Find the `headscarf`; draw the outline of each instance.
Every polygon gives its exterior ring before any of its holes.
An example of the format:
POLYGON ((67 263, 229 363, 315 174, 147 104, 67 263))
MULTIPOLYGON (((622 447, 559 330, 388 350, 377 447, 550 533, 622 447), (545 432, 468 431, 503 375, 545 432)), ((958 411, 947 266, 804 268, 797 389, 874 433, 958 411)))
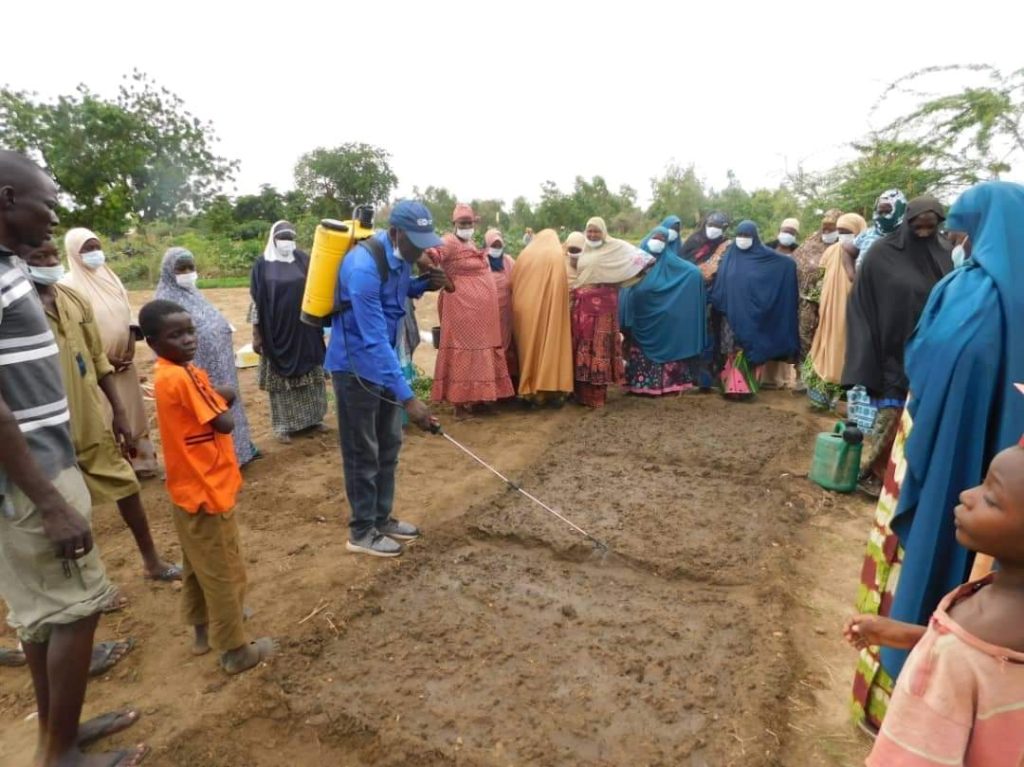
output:
MULTIPOLYGON (((823 241, 820 227, 819 230, 806 239, 791 255, 797 265, 801 296, 809 294, 815 289, 820 275, 820 267, 823 256, 826 250, 830 246, 823 241)), ((822 217, 822 227, 826 224, 836 225, 842 211, 838 209, 828 209, 822 217)))
MULTIPOLYGON (((573 388, 573 360, 568 287, 564 274, 564 249, 559 246, 557 233, 552 229, 545 229, 536 234, 517 259, 511 277, 513 328, 519 363, 519 396, 526 396, 544 392, 571 392, 573 388)), ((577 235, 584 240, 582 233, 571 234, 568 243, 577 235)))
POLYGON ((276 236, 283 233, 288 232, 294 235, 296 234, 294 226, 289 222, 281 220, 274 223, 268 236, 268 240, 263 253, 263 259, 268 262, 279 262, 290 263, 295 260, 294 254, 284 255, 278 250, 275 241, 276 236))
POLYGON ((69 271, 63 282, 82 294, 92 306, 106 353, 117 358, 125 358, 131 347, 132 311, 127 293, 120 279, 106 263, 94 270, 86 267, 82 259, 81 250, 90 239, 100 239, 96 234, 86 228, 73 228, 65 234, 65 247, 69 263, 69 271))
POLYGON ((608 237, 607 225, 601 217, 594 217, 587 221, 587 228, 594 226, 600 229, 603 235, 603 243, 600 247, 594 248, 587 244, 578 261, 577 268, 577 276, 573 284, 574 288, 590 285, 603 284, 619 285, 636 276, 653 260, 651 256, 625 241, 608 237))
MULTIPOLYGON (((843 246, 837 242, 825 249, 820 265, 825 271, 821 284, 821 292, 818 311, 819 321, 809 352, 814 372, 827 383, 838 384, 842 377, 846 354, 847 306, 852 285, 842 264, 843 246)), ((837 227, 849 230, 852 234, 858 234, 868 226, 865 219, 855 212, 838 217, 837 227)))
POLYGON ((563 254, 565 258, 566 273, 570 282, 576 279, 578 272, 577 268, 572 265, 571 256, 568 251, 568 247, 573 247, 580 248, 581 252, 576 257, 578 258, 582 256, 582 251, 587 248, 585 233, 574 231, 568 235, 563 246, 563 254))
POLYGON ((718 247, 725 239, 724 231, 728 225, 728 217, 722 212, 712 212, 701 222, 699 226, 686 240, 681 247, 679 253, 685 259, 699 265, 713 254, 718 247), (706 229, 709 225, 723 229, 723 234, 714 240, 709 240, 706 234, 706 229))
POLYGON ((476 217, 474 212, 471 206, 465 203, 458 203, 455 207, 452 214, 452 222, 454 222, 461 218, 469 218, 475 221, 476 217))
MULTIPOLYGON (((1024 185, 999 181, 982 183, 964 192, 950 208, 947 228, 968 233, 972 243, 972 259, 934 286, 915 332, 906 348, 906 368, 912 395, 908 407, 914 423, 904 446, 907 466, 892 527, 906 549, 891 617, 924 625, 940 599, 969 576, 972 555, 956 542, 952 511, 962 490, 980 484, 992 458, 1001 450, 1017 443, 1024 426, 1024 399, 1015 390, 1013 382, 1024 379, 1024 330, 1019 319, 1024 315, 1024 257, 1018 233, 1024 216, 1024 185)), ((907 653, 882 649, 886 671, 898 673, 907 653)))
POLYGON ((666 235, 666 246, 663 252, 669 252, 678 257, 680 254, 680 249, 682 245, 682 239, 680 234, 681 226, 681 220, 678 216, 670 215, 663 220, 656 229, 646 235, 640 243, 639 248, 647 252, 647 244, 652 235, 659 229, 664 229, 670 232, 674 231, 677 235, 674 241, 670 235, 666 235))
POLYGON ((494 246, 494 243, 499 241, 504 244, 504 238, 500 230, 492 228, 487 230, 484 237, 485 245, 488 249, 487 257, 490 265, 491 271, 496 272, 504 271, 505 267, 505 253, 495 258, 490 255, 489 249, 494 246))
POLYGON ((908 203, 904 193, 898 189, 891 189, 884 192, 877 198, 873 215, 873 221, 874 227, 879 234, 884 235, 895 232, 903 222, 908 203), (878 213, 876 208, 883 203, 888 203, 892 206, 892 210, 889 214, 883 215, 878 213))
POLYGON ((201 348, 204 338, 211 338, 213 334, 226 331, 230 333, 230 324, 223 316, 202 294, 198 288, 184 288, 178 285, 175 276, 175 268, 180 261, 188 260, 195 261, 194 256, 190 251, 182 247, 171 247, 166 251, 162 261, 160 278, 153 299, 167 299, 180 305, 191 315, 201 348))
POLYGON ((785 218, 781 224, 780 229, 791 228, 795 229, 798 234, 800 230, 800 221, 795 218, 785 218))
POLYGON ((744 351, 750 363, 756 366, 771 360, 796 360, 800 352, 798 321, 798 288, 795 262, 789 257, 778 253, 761 242, 756 225, 750 220, 739 223, 735 235, 753 238, 753 245, 746 251, 739 249, 734 240, 722 258, 710 296, 711 306, 726 317, 739 345, 744 351))
POLYGON ((300 320, 302 302, 309 265, 309 256, 297 248, 288 259, 281 258, 273 241, 273 237, 283 231, 292 230, 289 222, 279 222, 272 227, 269 243, 263 257, 253 264, 250 279, 250 295, 255 306, 263 344, 262 353, 278 375, 290 378, 300 376, 324 363, 324 343, 321 329, 307 325, 300 320))
POLYGON ((847 355, 842 382, 844 386, 864 385, 873 397, 901 402, 906 399, 908 385, 903 363, 904 348, 915 328, 934 285, 952 269, 949 244, 936 233, 924 240, 917 238, 911 230, 911 222, 922 213, 933 212, 944 220, 943 206, 934 197, 920 196, 911 201, 906 209, 906 216, 898 230, 874 242, 858 274, 849 303, 847 325, 847 355))
MULTIPOLYGON (((704 279, 699 268, 674 254, 667 247, 656 258, 655 264, 638 284, 621 290, 619 296, 620 327, 629 331, 633 340, 648 359, 659 364, 692 358, 700 355, 705 346, 706 302, 704 279)), ((656 234, 660 234, 668 241, 669 231, 668 227, 658 226, 645 237, 645 244, 656 234)))

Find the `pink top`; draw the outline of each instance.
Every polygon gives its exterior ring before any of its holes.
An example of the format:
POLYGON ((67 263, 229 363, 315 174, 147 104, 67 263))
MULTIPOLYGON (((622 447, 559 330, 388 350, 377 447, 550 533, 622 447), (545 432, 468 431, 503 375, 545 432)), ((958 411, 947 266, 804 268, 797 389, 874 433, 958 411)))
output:
POLYGON ((869 767, 935 767, 953 765, 968 767, 1020 767, 1024 762, 1024 653, 989 644, 967 632, 948 615, 948 610, 956 601, 969 598, 993 580, 991 575, 981 580, 964 585, 945 597, 932 616, 927 632, 911 653, 900 676, 874 747, 866 762, 869 767))

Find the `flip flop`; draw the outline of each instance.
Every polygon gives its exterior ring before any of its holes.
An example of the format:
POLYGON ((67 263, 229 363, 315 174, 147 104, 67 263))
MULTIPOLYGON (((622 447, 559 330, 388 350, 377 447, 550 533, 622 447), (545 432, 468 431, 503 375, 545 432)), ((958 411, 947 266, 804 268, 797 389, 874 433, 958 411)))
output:
POLYGON ((21 650, 0 649, 0 667, 19 667, 24 666, 27 662, 26 656, 21 650))
POLYGON ((167 583, 177 581, 181 581, 183 576, 182 568, 178 565, 172 564, 164 568, 161 572, 154 576, 146 575, 146 579, 155 582, 162 582, 167 583))
POLYGON ((103 614, 109 614, 118 612, 128 607, 129 603, 128 599, 119 592, 115 592, 100 609, 103 614))
POLYGON ((122 750, 110 752, 111 761, 107 763, 106 767, 136 767, 144 761, 150 750, 148 746, 141 744, 135 748, 130 750, 122 750))
POLYGON ((129 654, 135 645, 135 640, 131 637, 122 641, 112 641, 100 642, 93 647, 89 672, 89 676, 99 676, 105 673, 115 666, 129 654))
POLYGON ((77 744, 80 748, 84 748, 103 738, 108 737, 126 730, 138 722, 142 714, 138 709, 128 708, 119 711, 112 711, 92 718, 80 724, 77 744))

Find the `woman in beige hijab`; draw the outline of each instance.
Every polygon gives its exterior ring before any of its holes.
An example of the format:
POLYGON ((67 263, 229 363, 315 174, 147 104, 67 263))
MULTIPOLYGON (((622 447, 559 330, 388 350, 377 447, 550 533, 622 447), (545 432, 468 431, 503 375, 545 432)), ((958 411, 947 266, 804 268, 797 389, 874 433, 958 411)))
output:
POLYGON ((627 242, 609 237, 604 220, 595 216, 588 221, 585 233, 586 245, 577 263, 577 274, 572 284, 572 308, 571 312, 575 385, 574 389, 577 402, 587 407, 598 408, 605 406, 608 385, 623 384, 625 379, 618 311, 618 289, 636 282, 645 268, 655 262, 653 257, 627 242))
POLYGON ((569 290, 565 272, 566 262, 555 230, 546 229, 536 234, 518 258, 511 277, 513 327, 519 362, 519 395, 526 403, 561 405, 573 389, 573 365, 569 307, 569 290))
POLYGON ((155 476, 158 469, 157 455, 149 436, 149 425, 144 406, 139 378, 133 363, 136 337, 133 327, 131 309, 127 294, 119 278, 105 263, 105 256, 98 236, 89 230, 75 227, 65 235, 65 247, 69 263, 69 273, 64 281, 88 300, 92 307, 108 359, 115 370, 111 377, 120 399, 126 411, 133 441, 130 456, 133 469, 139 477, 155 476))
POLYGON ((841 239, 824 251, 820 264, 824 274, 822 278, 818 312, 819 320, 803 370, 804 381, 808 389, 808 395, 817 406, 832 407, 842 391, 840 387, 846 356, 847 330, 847 306, 853 283, 843 264, 843 243, 850 242, 868 227, 865 219, 856 213, 847 213, 837 219, 837 230, 841 239))

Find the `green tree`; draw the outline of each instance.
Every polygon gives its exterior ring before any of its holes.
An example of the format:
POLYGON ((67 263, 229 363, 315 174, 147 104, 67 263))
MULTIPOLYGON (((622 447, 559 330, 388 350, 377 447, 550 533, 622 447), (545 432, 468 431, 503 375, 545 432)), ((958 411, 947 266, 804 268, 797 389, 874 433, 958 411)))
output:
POLYGON ((356 205, 363 204, 379 205, 386 203, 398 181, 390 166, 390 154, 383 149, 362 143, 347 143, 335 148, 317 148, 301 156, 294 169, 296 188, 309 199, 312 210, 321 217, 348 218, 356 205))
POLYGON ((234 217, 237 222, 241 222, 257 220, 267 221, 272 223, 284 217, 284 202, 282 197, 272 185, 264 184, 260 186, 260 193, 256 195, 243 195, 236 198, 234 206, 234 217))
POLYGON ((678 215, 686 227, 695 226, 699 223, 706 200, 706 195, 703 182, 698 178, 693 165, 683 167, 676 164, 670 164, 662 176, 651 180, 652 202, 647 212, 649 218, 659 221, 670 215, 678 215))
POLYGON ((80 84, 74 94, 60 96, 54 101, 40 100, 32 93, 0 88, 0 133, 6 146, 37 155, 51 172, 63 191, 63 217, 69 224, 83 224, 116 235, 132 224, 172 217, 201 209, 215 197, 223 183, 231 179, 238 164, 213 154, 215 137, 211 123, 201 121, 186 110, 183 100, 136 70, 125 77, 114 100, 102 98, 80 84))
POLYGON ((993 65, 938 65, 916 71, 898 79, 886 89, 879 101, 880 109, 895 95, 911 95, 919 99, 916 108, 878 130, 880 140, 892 142, 903 141, 915 142, 928 146, 925 167, 941 174, 937 193, 958 189, 988 179, 996 179, 1011 168, 1011 161, 1024 154, 1024 68, 1005 74, 993 65), (940 93, 930 89, 935 82, 947 83, 953 74, 968 83, 954 93, 940 93))
POLYGON ((537 226, 571 230, 582 229, 590 217, 601 216, 614 234, 623 234, 634 230, 637 221, 643 221, 643 217, 636 205, 637 191, 626 185, 621 186, 617 193, 610 190, 602 177, 596 176, 589 181, 579 175, 575 180, 573 192, 569 194, 563 193, 553 181, 547 181, 542 184, 541 199, 534 216, 537 226))
POLYGON ((413 188, 413 197, 421 201, 431 213, 435 227, 439 231, 444 231, 451 228, 451 218, 457 201, 455 195, 443 187, 428 186, 422 193, 417 186, 413 188))
POLYGON ((916 106, 908 112, 885 123, 880 129, 851 144, 856 153, 853 159, 823 173, 810 173, 801 168, 789 178, 796 195, 813 211, 834 207, 868 216, 879 193, 897 187, 910 196, 928 193, 948 199, 966 187, 987 179, 1000 178, 1024 152, 1024 68, 1005 74, 991 65, 955 65, 926 68, 897 79, 885 89, 876 106, 876 112, 889 107, 897 96, 914 98, 916 106), (934 90, 937 81, 948 87, 949 78, 957 76, 967 84, 951 94, 934 90))

